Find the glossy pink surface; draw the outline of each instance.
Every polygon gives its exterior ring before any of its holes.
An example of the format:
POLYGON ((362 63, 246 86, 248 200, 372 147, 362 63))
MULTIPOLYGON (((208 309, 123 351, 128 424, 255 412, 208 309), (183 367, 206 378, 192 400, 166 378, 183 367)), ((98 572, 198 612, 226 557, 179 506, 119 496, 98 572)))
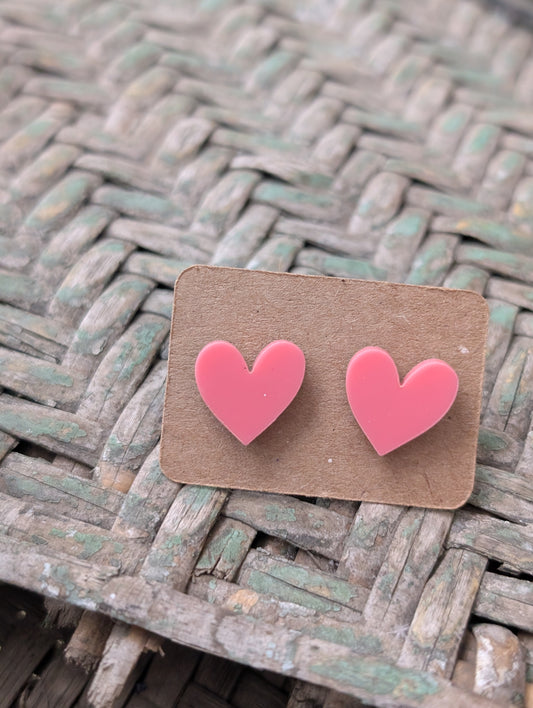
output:
POLYGON ((350 406, 358 423, 378 454, 383 456, 419 436, 439 422, 452 406, 458 391, 458 377, 453 368, 440 359, 427 359, 416 365, 406 376, 401 385, 396 365, 387 351, 377 347, 366 347, 355 354, 349 362, 346 377, 346 390, 350 406))
POLYGON ((200 351, 196 361, 195 376, 199 392, 207 406, 216 417, 242 444, 247 445, 273 423, 293 400, 301 386, 305 371, 305 358, 302 350, 290 341, 278 340, 270 343, 258 354, 251 372, 237 347, 226 341, 212 341, 200 351))

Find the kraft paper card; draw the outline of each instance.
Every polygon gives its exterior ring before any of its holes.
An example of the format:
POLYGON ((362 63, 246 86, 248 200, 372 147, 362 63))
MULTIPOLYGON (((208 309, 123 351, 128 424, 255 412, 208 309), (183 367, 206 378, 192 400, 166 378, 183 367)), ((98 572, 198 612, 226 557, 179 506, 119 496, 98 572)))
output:
POLYGON ((481 295, 468 291, 346 279, 199 266, 185 270, 176 282, 161 449, 162 472, 177 482, 229 488, 438 508, 456 508, 466 502, 473 488, 488 318, 488 309, 481 295), (370 345, 386 350, 396 363, 401 381, 412 368, 426 359, 441 359, 455 369, 460 382, 453 406, 436 425, 419 437, 380 457, 355 420, 346 395, 346 369, 354 353, 370 345), (296 397, 273 423, 247 446, 241 443, 213 414, 201 397, 195 378, 195 362, 201 350, 214 340, 225 340, 239 349, 251 371, 258 353, 274 340, 287 340, 298 346, 305 356, 305 376, 296 397))

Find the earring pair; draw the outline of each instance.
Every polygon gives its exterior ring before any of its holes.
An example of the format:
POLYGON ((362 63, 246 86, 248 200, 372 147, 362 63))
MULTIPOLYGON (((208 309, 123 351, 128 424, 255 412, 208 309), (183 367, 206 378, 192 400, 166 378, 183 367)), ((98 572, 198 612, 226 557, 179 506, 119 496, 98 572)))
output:
MULTIPOLYGON (((444 361, 437 359, 427 359, 414 366, 401 383, 395 363, 389 353, 379 347, 369 346, 354 353, 347 366, 345 379, 347 399, 353 415, 363 432, 378 454, 382 456, 423 434, 441 420, 453 404, 458 390, 458 378, 454 369, 444 361)), ((300 389, 305 375, 305 355, 298 346, 287 340, 277 340, 270 343, 259 353, 250 372, 241 352, 232 344, 226 341, 217 340, 209 343, 198 354, 195 366, 195 378, 200 395, 215 417, 244 445, 248 445, 271 425, 292 402, 300 389)))

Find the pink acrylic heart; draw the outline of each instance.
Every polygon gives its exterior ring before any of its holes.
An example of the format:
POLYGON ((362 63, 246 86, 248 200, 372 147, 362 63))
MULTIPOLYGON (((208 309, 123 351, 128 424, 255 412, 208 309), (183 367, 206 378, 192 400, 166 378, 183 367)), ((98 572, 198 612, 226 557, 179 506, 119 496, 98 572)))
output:
POLYGON ((349 362, 346 375, 346 390, 350 406, 358 423, 378 454, 383 456, 421 435, 438 423, 452 406, 458 392, 458 377, 453 368, 440 359, 426 359, 411 369, 401 384, 395 363, 387 351, 377 347, 366 347, 355 354, 349 362))
POLYGON ((305 371, 305 358, 301 349, 291 342, 284 340, 270 342, 259 354, 250 372, 240 351, 228 341, 212 341, 199 352, 195 367, 196 384, 202 398, 215 417, 244 445, 248 445, 277 419, 293 400, 301 386, 305 371))

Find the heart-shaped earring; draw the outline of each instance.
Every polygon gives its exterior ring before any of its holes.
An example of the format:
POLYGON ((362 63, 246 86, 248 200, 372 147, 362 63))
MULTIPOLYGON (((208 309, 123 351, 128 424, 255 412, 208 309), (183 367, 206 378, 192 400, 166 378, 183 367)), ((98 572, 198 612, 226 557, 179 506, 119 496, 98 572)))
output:
POLYGON ((378 347, 367 347, 354 354, 348 365, 346 375, 346 390, 351 410, 362 430, 378 454, 383 456, 421 435, 438 423, 452 406, 458 392, 458 377, 454 369, 444 361, 437 359, 424 360, 411 369, 401 384, 395 363, 389 353, 378 347))
POLYGON ((300 389, 305 371, 305 357, 300 348, 288 340, 278 340, 270 343, 259 353, 250 372, 240 351, 228 341, 212 341, 200 351, 196 361, 195 374, 198 389, 203 400, 214 415, 242 444, 247 445, 271 425, 290 404, 300 389))

